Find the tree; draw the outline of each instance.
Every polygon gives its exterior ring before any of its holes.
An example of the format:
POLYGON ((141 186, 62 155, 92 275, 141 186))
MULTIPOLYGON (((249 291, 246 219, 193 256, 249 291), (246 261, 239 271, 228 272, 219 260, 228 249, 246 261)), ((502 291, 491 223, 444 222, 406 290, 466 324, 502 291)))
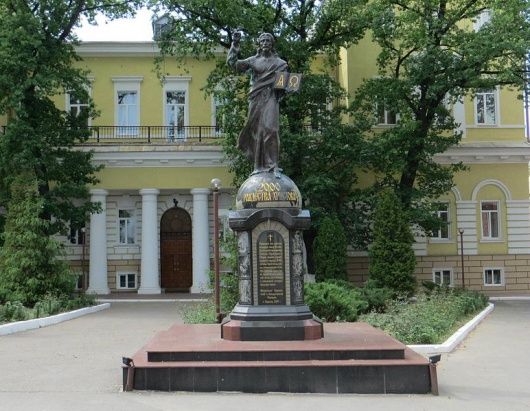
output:
POLYGON ((76 225, 87 219, 89 213, 97 209, 97 205, 86 201, 80 205, 75 200, 88 200, 88 186, 96 182, 95 173, 98 169, 91 164, 91 153, 75 150, 75 145, 84 142, 89 136, 86 124, 87 117, 95 114, 93 105, 81 116, 59 110, 54 104, 53 97, 66 92, 71 93, 85 101, 90 101, 87 91, 88 80, 84 71, 73 67, 78 58, 74 51, 75 38, 71 31, 80 21, 81 15, 93 19, 97 10, 105 10, 111 17, 130 12, 135 0, 114 3, 109 0, 5 0, 0 6, 0 115, 6 116, 7 122, 4 135, 0 139, 0 204, 8 205, 10 188, 18 171, 29 167, 36 177, 39 196, 44 202, 39 216, 52 224, 47 225, 48 234, 63 231, 72 220, 76 225))
MULTIPOLYGON (((236 147, 237 138, 246 118, 248 81, 247 76, 235 76, 227 67, 224 54, 218 52, 219 48, 229 49, 234 31, 242 31, 241 49, 244 57, 256 54, 255 41, 261 32, 271 32, 276 38, 275 47, 279 55, 288 63, 290 72, 303 73, 301 90, 284 98, 281 104, 281 144, 280 165, 300 188, 306 204, 312 211, 317 220, 323 215, 336 214, 347 227, 352 227, 348 219, 351 213, 361 149, 361 133, 357 126, 343 124, 341 119, 346 109, 339 104, 344 98, 344 92, 334 78, 334 69, 338 61, 338 50, 354 43, 362 37, 365 27, 363 0, 334 0, 328 1, 302 0, 295 1, 269 0, 222 0, 214 2, 201 0, 162 0, 153 2, 161 7, 172 18, 159 42, 164 55, 171 55, 182 61, 189 56, 201 59, 217 59, 217 66, 210 75, 206 91, 224 102, 221 110, 225 138, 223 144, 237 186, 249 176, 251 165, 236 147), (314 65, 322 67, 314 71, 314 65)), ((165 74, 160 67, 160 76, 165 74)))
POLYGON ((370 261, 369 273, 371 286, 377 288, 391 288, 395 294, 411 295, 415 291, 416 282, 414 272, 416 261, 412 245, 414 240, 409 223, 409 219, 398 196, 390 189, 381 194, 374 214, 373 243, 369 249, 370 261))
POLYGON ((36 179, 31 172, 23 172, 16 177, 11 185, 12 193, 7 215, 4 236, 4 244, 0 252, 0 303, 7 301, 19 301, 26 305, 32 306, 48 294, 55 297, 66 296, 73 292, 74 278, 70 273, 66 262, 57 258, 61 255, 61 245, 54 239, 46 234, 49 228, 49 222, 38 217, 45 201, 38 195, 36 179))
POLYGON ((430 202, 452 188, 454 173, 464 168, 462 164, 440 165, 435 162, 434 156, 459 143, 461 138, 451 113, 451 106, 465 96, 473 95, 476 91, 501 86, 521 87, 523 83, 524 58, 530 43, 530 26, 528 2, 524 0, 414 0, 410 1, 392 0, 375 0, 370 3, 370 25, 373 41, 381 48, 377 61, 378 77, 367 80, 357 92, 354 103, 358 119, 374 118, 374 110, 392 112, 399 115, 399 120, 395 126, 373 136, 370 147, 365 154, 366 162, 381 176, 379 185, 395 187, 403 204, 411 213, 411 219, 431 229, 433 221, 430 217, 430 202), (475 22, 488 15, 491 19, 479 28, 475 22))
POLYGON ((314 244, 315 275, 317 281, 323 281, 331 279, 347 280, 346 261, 346 254, 348 243, 342 225, 337 216, 329 215, 322 218, 314 244))

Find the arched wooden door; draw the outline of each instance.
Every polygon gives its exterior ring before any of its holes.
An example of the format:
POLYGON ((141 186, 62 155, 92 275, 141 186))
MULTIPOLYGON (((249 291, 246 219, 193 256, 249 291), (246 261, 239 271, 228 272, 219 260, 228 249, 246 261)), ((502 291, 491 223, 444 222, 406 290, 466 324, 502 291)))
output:
POLYGON ((161 287, 167 290, 178 290, 189 289, 192 285, 192 234, 191 217, 184 209, 176 207, 168 210, 163 214, 160 225, 161 279, 161 287))

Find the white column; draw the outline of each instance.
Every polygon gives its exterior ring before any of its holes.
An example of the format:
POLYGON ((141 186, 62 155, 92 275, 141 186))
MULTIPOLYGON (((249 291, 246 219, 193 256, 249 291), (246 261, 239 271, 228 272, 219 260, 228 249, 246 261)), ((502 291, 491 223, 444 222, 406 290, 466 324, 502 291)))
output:
POLYGON ((96 214, 91 214, 90 221, 90 245, 89 274, 89 286, 86 292, 97 294, 110 294, 107 278, 107 239, 106 216, 106 198, 108 191, 101 189, 91 189, 91 202, 99 202, 101 206, 101 212, 96 214))
POLYGON ((158 239, 157 197, 159 193, 159 189, 141 189, 140 193, 142 197, 141 258, 141 284, 137 294, 160 294, 161 292, 159 276, 158 239))
POLYGON ((193 284, 191 290, 192 293, 200 293, 211 292, 208 273, 210 269, 209 240, 208 207, 208 197, 211 190, 203 188, 197 188, 190 190, 193 197, 192 235, 193 271, 193 284))

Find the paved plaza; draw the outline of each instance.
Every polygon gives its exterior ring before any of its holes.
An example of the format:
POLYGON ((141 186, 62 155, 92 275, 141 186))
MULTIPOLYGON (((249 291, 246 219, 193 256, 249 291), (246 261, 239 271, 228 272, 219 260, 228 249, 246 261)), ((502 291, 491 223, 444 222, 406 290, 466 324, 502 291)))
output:
POLYGON ((113 410, 154 410, 260 410, 289 411, 302 409, 306 411, 343 410, 494 410, 499 411, 530 410, 530 301, 504 301, 495 303, 496 309, 465 341, 456 351, 443 357, 438 369, 440 396, 422 395, 384 395, 252 394, 229 393, 215 394, 135 392, 125 393, 121 391, 121 357, 133 354, 157 332, 181 321, 179 313, 184 303, 167 302, 113 303, 110 309, 46 328, 0 337, 0 410, 113 410))

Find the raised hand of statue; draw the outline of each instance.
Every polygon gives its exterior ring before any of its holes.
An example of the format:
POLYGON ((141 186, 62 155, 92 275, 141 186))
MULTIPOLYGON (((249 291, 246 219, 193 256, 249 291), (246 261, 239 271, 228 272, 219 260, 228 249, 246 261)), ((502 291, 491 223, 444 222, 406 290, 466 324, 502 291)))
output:
POLYGON ((236 32, 238 31, 234 32, 232 38, 233 38, 232 43, 232 47, 239 48, 239 46, 241 38, 241 32, 236 32))

